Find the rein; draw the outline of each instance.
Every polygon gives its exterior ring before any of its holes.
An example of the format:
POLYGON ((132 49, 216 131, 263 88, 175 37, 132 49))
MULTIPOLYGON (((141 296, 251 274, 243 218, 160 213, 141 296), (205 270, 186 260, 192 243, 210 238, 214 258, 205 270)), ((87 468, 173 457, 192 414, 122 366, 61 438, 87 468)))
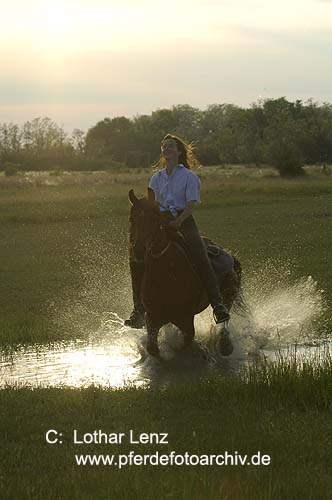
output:
POLYGON ((168 241, 166 245, 163 249, 156 253, 153 252, 153 247, 157 242, 158 244, 158 237, 165 228, 164 228, 163 224, 160 224, 158 229, 154 232, 153 238, 150 242, 150 244, 148 248, 147 247, 147 252, 152 258, 157 259, 164 255, 168 250, 171 244, 171 241, 168 241))
POLYGON ((158 253, 155 254, 153 253, 151 248, 147 251, 149 251, 149 255, 155 259, 159 258, 167 252, 171 244, 171 241, 170 241, 163 250, 162 250, 158 253))
POLYGON ((130 259, 132 260, 130 261, 140 264, 144 263, 144 257, 143 259, 139 259, 135 257, 130 259))

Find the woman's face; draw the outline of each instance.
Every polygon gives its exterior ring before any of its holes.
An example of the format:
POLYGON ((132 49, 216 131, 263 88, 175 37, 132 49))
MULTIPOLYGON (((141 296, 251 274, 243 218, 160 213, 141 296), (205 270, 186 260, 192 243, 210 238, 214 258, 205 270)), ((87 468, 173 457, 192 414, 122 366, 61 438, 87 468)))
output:
POLYGON ((173 139, 165 139, 161 144, 161 153, 163 157, 167 160, 173 161, 177 161, 178 163, 179 157, 179 153, 176 141, 173 139))

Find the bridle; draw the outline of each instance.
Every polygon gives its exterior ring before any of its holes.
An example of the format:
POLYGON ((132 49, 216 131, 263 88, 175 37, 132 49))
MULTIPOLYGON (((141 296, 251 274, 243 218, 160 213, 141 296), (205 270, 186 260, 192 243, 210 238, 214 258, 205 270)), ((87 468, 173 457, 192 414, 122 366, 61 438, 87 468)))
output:
POLYGON ((157 229, 152 233, 152 237, 146 249, 146 254, 148 253, 152 258, 157 259, 161 257, 167 252, 170 247, 172 241, 168 241, 163 249, 157 252, 154 252, 153 249, 157 241, 156 235, 157 236, 162 232, 160 231, 165 231, 165 226, 160 222, 157 229))
POLYGON ((149 245, 145 245, 145 254, 143 258, 139 260, 136 256, 135 258, 135 253, 134 251, 134 256, 133 261, 139 263, 143 263, 148 255, 152 257, 153 259, 157 259, 163 256, 169 249, 171 245, 171 241, 167 241, 166 246, 161 250, 157 252, 152 251, 156 245, 157 241, 157 238, 161 231, 165 230, 165 225, 160 221, 159 220, 157 226, 155 229, 152 233, 151 238, 148 244, 149 245))

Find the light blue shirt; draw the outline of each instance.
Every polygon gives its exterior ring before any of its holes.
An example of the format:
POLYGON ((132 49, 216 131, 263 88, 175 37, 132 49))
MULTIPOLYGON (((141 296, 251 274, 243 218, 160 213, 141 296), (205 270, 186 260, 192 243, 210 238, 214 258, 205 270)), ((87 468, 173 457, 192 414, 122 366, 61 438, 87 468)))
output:
POLYGON ((192 171, 186 168, 183 164, 178 164, 173 170, 171 175, 167 174, 166 167, 153 175, 150 181, 149 186, 155 193, 158 204, 161 211, 169 211, 175 216, 177 216, 177 212, 184 209, 189 202, 193 201, 200 204, 200 181, 197 175, 192 171))

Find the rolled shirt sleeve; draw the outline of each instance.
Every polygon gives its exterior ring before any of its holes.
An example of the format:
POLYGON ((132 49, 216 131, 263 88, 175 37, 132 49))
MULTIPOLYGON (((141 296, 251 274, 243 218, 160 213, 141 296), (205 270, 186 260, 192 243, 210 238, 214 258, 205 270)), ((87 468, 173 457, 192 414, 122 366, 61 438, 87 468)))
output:
POLYGON ((149 184, 149 186, 156 194, 158 185, 157 181, 157 177, 155 173, 151 178, 149 184))
POLYGON ((190 171, 189 170, 190 174, 187 179, 185 195, 186 199, 186 203, 192 202, 192 201, 197 203, 198 205, 200 202, 200 189, 201 183, 199 178, 194 172, 190 171))

